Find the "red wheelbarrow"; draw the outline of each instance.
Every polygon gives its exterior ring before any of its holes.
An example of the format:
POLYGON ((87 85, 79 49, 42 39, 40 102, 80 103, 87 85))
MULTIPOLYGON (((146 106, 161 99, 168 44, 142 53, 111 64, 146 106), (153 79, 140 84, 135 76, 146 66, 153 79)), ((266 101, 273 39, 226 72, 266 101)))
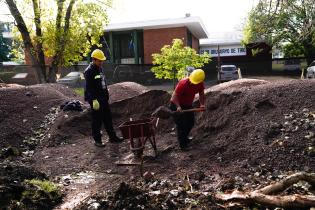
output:
POLYGON ((157 153, 157 149, 156 145, 155 136, 156 129, 159 119, 160 118, 151 117, 153 118, 142 119, 133 121, 129 121, 122 123, 119 127, 120 130, 124 139, 129 139, 130 144, 130 148, 131 150, 137 158, 141 158, 142 157, 146 142, 149 141, 151 144, 153 149, 156 157, 157 153))

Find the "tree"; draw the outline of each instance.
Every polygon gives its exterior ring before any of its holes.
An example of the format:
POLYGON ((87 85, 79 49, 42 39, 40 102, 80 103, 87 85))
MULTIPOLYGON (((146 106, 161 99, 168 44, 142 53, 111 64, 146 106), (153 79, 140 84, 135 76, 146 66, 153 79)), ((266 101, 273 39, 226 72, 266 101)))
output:
POLYGON ((282 46, 282 50, 284 54, 285 59, 286 58, 295 57, 300 57, 304 56, 303 50, 304 52, 302 45, 300 44, 294 44, 296 45, 289 43, 287 44, 286 44, 282 46))
POLYGON ((210 56, 206 53, 201 55, 197 54, 195 50, 189 47, 184 47, 182 39, 173 39, 172 46, 168 45, 163 46, 160 54, 156 53, 157 54, 152 54, 153 58, 153 64, 157 66, 151 67, 151 71, 154 72, 156 78, 163 79, 161 78, 168 79, 173 79, 175 85, 175 78, 180 79, 184 77, 187 72, 186 68, 191 66, 197 68, 201 67, 210 61, 210 56))
POLYGON ((86 1, 82 0, 47 0, 43 1, 37 0, 27 0, 23 1, 5 0, 11 13, 14 18, 24 44, 24 50, 26 54, 30 55, 31 61, 36 68, 37 75, 40 82, 49 81, 53 83, 58 67, 66 65, 70 65, 81 60, 89 52, 92 45, 98 45, 100 36, 104 34, 104 26, 108 21, 106 10, 111 4, 111 0, 86 1), (45 56, 52 58, 52 64, 48 76, 46 73, 46 65, 45 56), (28 11, 33 11, 32 16, 28 11))
MULTIPOLYGON (((302 48, 303 55, 307 58, 307 62, 309 63, 315 58, 315 7, 314 0, 270 0, 260 0, 256 7, 249 13, 249 17, 246 25, 244 28, 244 43, 247 43, 263 41, 272 46, 281 47, 288 45, 294 46, 298 49, 302 48)), ((290 53, 296 52, 295 56, 299 56, 300 54, 299 50, 294 51, 290 49, 290 53)))

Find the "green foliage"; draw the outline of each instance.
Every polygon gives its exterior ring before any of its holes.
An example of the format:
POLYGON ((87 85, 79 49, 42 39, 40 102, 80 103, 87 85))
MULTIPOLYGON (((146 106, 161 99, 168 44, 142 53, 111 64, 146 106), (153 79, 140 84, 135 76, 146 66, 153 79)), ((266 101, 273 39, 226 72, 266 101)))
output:
MULTIPOLYGON (((62 65, 70 65, 81 60, 85 56, 88 54, 92 45, 98 45, 99 39, 104 33, 104 28, 108 21, 107 15, 103 7, 100 3, 83 3, 83 1, 78 1, 76 4, 71 17, 69 30, 65 38, 66 45, 63 54, 62 65)), ((46 28, 48 33, 45 33, 43 39, 44 48, 47 49, 45 52, 47 56, 53 57, 60 46, 56 41, 56 36, 65 36, 65 32, 63 30, 56 32, 55 24, 48 24, 46 28)))
POLYGON ((272 46, 281 48, 283 47, 288 50, 288 44, 290 44, 290 50, 286 52, 294 56, 303 55, 309 57, 314 56, 315 50, 315 44, 314 40, 315 34, 315 7, 314 0, 305 0, 301 2, 300 0, 289 0, 285 1, 271 0, 260 0, 256 7, 249 13, 247 24, 245 26, 243 31, 244 35, 244 39, 243 41, 245 44, 259 42, 266 42, 272 46), (291 49, 295 48, 295 50, 291 49))
POLYGON ((78 95, 83 97, 84 95, 84 88, 74 88, 75 93, 78 95))
POLYGON ((11 79, 16 73, 11 71, 9 72, 0 72, 0 83, 2 82, 6 83, 10 83, 11 79))
POLYGON ((25 63, 24 45, 23 41, 21 37, 17 28, 15 27, 14 26, 12 31, 13 35, 13 39, 11 52, 13 56, 12 61, 14 61, 22 64, 25 63))
POLYGON ((5 27, 5 23, 0 23, 0 62, 11 60, 9 58, 10 54, 10 50, 11 46, 10 41, 9 39, 3 37, 4 27, 5 27))
POLYGON ((54 193, 52 192, 58 193, 59 191, 59 189, 57 185, 56 185, 52 182, 45 180, 31 179, 33 180, 25 180, 25 183, 27 183, 38 187, 39 189, 44 191, 48 193, 54 193))
POLYGON ((154 72, 156 78, 163 79, 161 78, 168 79, 174 79, 174 70, 175 72, 175 78, 179 79, 183 78, 187 72, 186 67, 191 66, 198 68, 202 67, 202 66, 210 61, 210 56, 206 53, 201 55, 197 54, 195 50, 189 47, 184 47, 182 39, 174 39, 171 46, 166 44, 161 50, 161 54, 153 54, 153 64, 156 65, 150 69, 154 72))
POLYGON ((58 186, 53 183, 49 181, 45 180, 31 179, 33 180, 25 180, 24 182, 25 186, 25 190, 22 193, 21 201, 20 203, 27 209, 32 208, 32 209, 36 207, 36 209, 50 209, 61 201, 63 195, 62 194, 58 186))
POLYGON ((253 48, 255 49, 251 49, 252 55, 255 56, 259 54, 259 53, 263 51, 263 49, 259 48, 253 48))
POLYGON ((293 44, 289 43, 287 44, 282 47, 284 55, 285 58, 294 57, 298 57, 303 56, 303 47, 302 45, 298 43, 299 44, 293 44))
MULTIPOLYGON (((92 45, 98 45, 99 39, 104 32, 104 28, 108 21, 106 10, 111 4, 111 0, 85 1, 87 0, 76 0, 71 14, 70 21, 69 31, 63 31, 66 23, 65 19, 66 13, 70 0, 65 0, 63 8, 61 12, 61 23, 60 27, 56 27, 56 18, 58 14, 57 7, 59 1, 53 0, 40 1, 41 15, 42 36, 40 37, 36 36, 35 31, 34 12, 29 12, 34 10, 33 9, 32 1, 27 0, 25 1, 17 1, 17 5, 23 16, 24 21, 25 21, 34 43, 42 43, 45 56, 50 57, 54 57, 59 50, 62 49, 62 56, 58 62, 61 66, 69 65, 82 60, 82 58, 88 54, 92 45), (64 49, 62 48, 61 44, 65 44, 64 49), (64 39, 60 44, 60 38, 64 39)), ((18 55, 21 50, 21 45, 17 45, 14 52, 18 55)), ((14 32, 17 36, 17 40, 22 40, 21 36, 16 29, 14 32)))

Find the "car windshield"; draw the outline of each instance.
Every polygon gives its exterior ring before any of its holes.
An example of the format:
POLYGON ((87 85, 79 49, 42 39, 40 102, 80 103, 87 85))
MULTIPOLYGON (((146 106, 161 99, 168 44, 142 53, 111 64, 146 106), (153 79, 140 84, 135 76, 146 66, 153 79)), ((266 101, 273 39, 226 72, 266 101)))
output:
POLYGON ((78 72, 70 72, 70 73, 65 76, 68 77, 74 77, 79 76, 80 73, 78 72))
POLYGON ((313 66, 315 66, 315 61, 313 61, 310 65, 310 67, 313 66))
POLYGON ((224 71, 235 71, 236 69, 237 68, 233 66, 229 66, 223 67, 222 65, 221 70, 224 71))

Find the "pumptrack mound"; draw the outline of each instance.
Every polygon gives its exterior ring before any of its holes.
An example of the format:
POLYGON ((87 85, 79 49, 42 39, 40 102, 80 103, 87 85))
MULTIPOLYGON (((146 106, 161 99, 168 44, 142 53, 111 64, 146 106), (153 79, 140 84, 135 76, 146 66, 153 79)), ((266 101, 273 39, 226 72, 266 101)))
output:
POLYGON ((309 135, 313 133, 315 128, 314 101, 312 87, 315 82, 308 80, 301 81, 295 80, 275 83, 273 82, 267 83, 263 81, 256 80, 241 80, 222 85, 223 87, 217 86, 208 89, 206 105, 207 103, 207 108, 205 113, 197 117, 196 121, 197 123, 193 133, 200 136, 200 157, 209 157, 209 159, 218 161, 224 164, 248 168, 260 166, 263 166, 269 170, 280 170, 284 171, 297 170, 309 170, 313 171, 315 168, 312 149, 314 143, 312 139, 309 135))
MULTIPOLYGON (((65 111, 57 110, 61 103, 71 99, 84 100, 69 89, 62 86, 49 84, 25 87, 8 87, 0 88, 0 97, 7 99, 0 103, 1 111, 0 126, 2 138, 0 143, 2 147, 24 145, 25 136, 31 136, 52 111, 54 119, 48 122, 45 131, 34 149, 34 154, 23 160, 35 169, 42 172, 63 186, 67 194, 62 205, 56 209, 71 208, 86 208, 95 201, 98 206, 110 209, 127 208, 131 201, 124 200, 124 196, 108 197, 112 193, 122 193, 122 189, 135 194, 150 197, 142 197, 139 201, 131 199, 134 205, 160 210, 164 204, 168 208, 188 208, 193 202, 188 202, 186 198, 197 199, 196 193, 193 197, 181 192, 185 191, 185 179, 200 193, 200 207, 212 209, 220 209, 215 200, 210 200, 203 194, 234 189, 255 189, 263 183, 274 181, 284 174, 300 171, 313 172, 315 168, 314 158, 315 116, 314 82, 310 80, 295 80, 276 82, 268 82, 263 80, 241 79, 206 88, 206 112, 196 114, 195 126, 192 131, 193 140, 189 151, 183 152, 179 149, 172 119, 160 119, 156 132, 156 138, 159 155, 154 157, 152 148, 147 144, 144 151, 144 170, 153 177, 143 182, 137 167, 118 167, 115 162, 125 159, 131 160, 133 158, 128 139, 120 144, 111 144, 107 142, 106 132, 103 133, 103 140, 106 144, 105 148, 95 148, 91 136, 89 105, 84 103, 84 112, 65 111), (88 177, 94 177, 88 182, 76 182, 84 171, 88 177), (167 196, 177 197, 175 204, 171 202, 162 202, 167 196), (75 178, 65 184, 64 176, 70 177, 71 173, 75 178), (161 195, 161 202, 152 203, 161 195), (152 200, 146 207, 143 200, 152 200), (161 190, 159 195, 151 192, 161 190), (123 181, 130 184, 120 185, 123 181), (171 190, 179 190, 179 197, 176 192, 171 190), (83 191, 85 196, 78 197, 83 191), (172 191, 171 195, 163 192, 172 191), (105 199, 110 201, 101 203, 105 199), (155 187, 151 186, 156 182, 155 187)), ((114 126, 119 134, 118 126, 125 121, 147 118, 161 105, 168 105, 170 94, 164 91, 152 90, 135 83, 127 82, 109 86, 114 126)))

